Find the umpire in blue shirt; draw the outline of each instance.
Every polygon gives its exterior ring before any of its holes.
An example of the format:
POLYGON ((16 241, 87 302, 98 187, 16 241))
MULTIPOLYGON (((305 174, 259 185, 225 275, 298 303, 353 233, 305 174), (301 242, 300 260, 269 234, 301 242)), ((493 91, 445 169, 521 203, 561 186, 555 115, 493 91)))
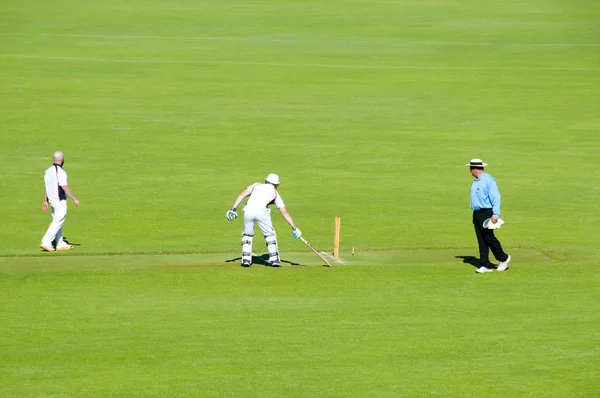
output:
POLYGON ((511 259, 510 255, 505 253, 500 242, 496 237, 493 229, 484 228, 483 224, 486 219, 490 218, 493 223, 497 222, 500 215, 500 206, 501 196, 495 180, 491 175, 484 171, 484 167, 488 165, 480 159, 474 158, 465 166, 469 166, 471 175, 475 178, 471 187, 470 200, 470 206, 473 211, 473 222, 478 243, 480 256, 480 266, 475 272, 482 273, 493 272, 493 266, 489 259, 490 248, 494 256, 499 263, 496 271, 502 271, 506 270, 511 259))

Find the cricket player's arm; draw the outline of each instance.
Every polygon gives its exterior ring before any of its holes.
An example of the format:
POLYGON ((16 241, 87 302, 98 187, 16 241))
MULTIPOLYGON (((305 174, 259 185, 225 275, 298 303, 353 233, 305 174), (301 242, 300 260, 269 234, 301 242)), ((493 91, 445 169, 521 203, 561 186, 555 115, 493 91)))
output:
POLYGON ((66 195, 74 201, 75 205, 79 207, 80 206, 80 202, 73 194, 67 184, 63 186, 60 187, 64 190, 64 191, 66 195))
POLYGON ((500 215, 500 211, 501 197, 498 187, 495 181, 491 181, 488 190, 488 194, 492 205, 493 213, 492 218, 492 222, 496 223, 500 215))
POLYGON ((42 206, 42 210, 45 212, 47 212, 49 207, 47 193, 48 192, 44 191, 44 201, 42 206))
POLYGON ((239 194, 235 201, 233 206, 232 209, 237 209, 237 208, 239 205, 244 199, 245 198, 250 195, 252 191, 249 189, 247 188, 239 194))
POLYGON ((295 226, 294 220, 287 210, 285 206, 284 206, 280 208, 279 209, 279 210, 284 218, 289 224, 293 229, 295 226))

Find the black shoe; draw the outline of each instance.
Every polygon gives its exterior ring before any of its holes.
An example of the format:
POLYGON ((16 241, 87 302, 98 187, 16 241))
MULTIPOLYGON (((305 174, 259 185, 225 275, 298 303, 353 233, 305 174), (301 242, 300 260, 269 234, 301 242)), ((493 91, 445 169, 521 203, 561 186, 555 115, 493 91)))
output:
POLYGON ((242 267, 249 267, 251 266, 251 262, 247 260, 243 260, 241 264, 242 267))

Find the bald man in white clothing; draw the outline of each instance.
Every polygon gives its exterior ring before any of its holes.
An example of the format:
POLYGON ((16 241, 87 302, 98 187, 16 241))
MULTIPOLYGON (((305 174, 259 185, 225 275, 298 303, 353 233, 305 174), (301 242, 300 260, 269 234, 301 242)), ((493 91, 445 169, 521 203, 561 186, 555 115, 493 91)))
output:
POLYGON ((254 229, 255 223, 258 223, 260 229, 264 236, 269 254, 269 261, 273 267, 280 267, 281 263, 277 243, 276 234, 271 221, 269 205, 274 204, 280 211, 282 215, 292 228, 292 236, 296 238, 300 238, 302 233, 296 226, 283 201, 277 190, 280 183, 279 177, 275 174, 269 174, 263 183, 255 183, 249 186, 239 194, 233 206, 226 214, 228 221, 237 218, 236 209, 245 198, 249 197, 244 210, 244 227, 242 235, 242 261, 241 265, 245 267, 250 267, 252 263, 252 243, 254 235, 254 229))
POLYGON ((65 242, 63 238, 62 228, 66 219, 67 209, 67 197, 71 198, 74 202, 76 206, 80 206, 80 202, 72 193, 67 183, 67 175, 62 167, 64 163, 64 153, 60 151, 56 151, 53 157, 53 164, 45 172, 44 176, 45 188, 44 201, 42 209, 46 213, 50 207, 52 212, 52 221, 46 233, 42 239, 40 247, 45 250, 51 252, 58 250, 71 250, 73 246, 65 242))

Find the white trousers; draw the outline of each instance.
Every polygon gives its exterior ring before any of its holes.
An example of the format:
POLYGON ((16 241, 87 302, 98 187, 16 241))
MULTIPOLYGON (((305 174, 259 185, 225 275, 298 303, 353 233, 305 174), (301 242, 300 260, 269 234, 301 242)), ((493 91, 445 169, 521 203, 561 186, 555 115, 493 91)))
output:
POLYGON ((275 232, 270 215, 270 209, 267 209, 255 211, 244 211, 244 225, 243 234, 253 236, 255 223, 257 223, 262 232, 265 237, 272 236, 276 235, 275 232))
POLYGON ((50 206, 52 213, 52 221, 46 233, 42 239, 42 243, 46 245, 52 245, 55 240, 57 245, 61 240, 62 242, 63 236, 62 229, 66 218, 67 212, 67 200, 61 200, 59 201, 50 201, 50 206))
POLYGON ((244 227, 242 237, 242 260, 252 262, 252 244, 254 233, 254 228, 256 222, 264 236, 269 254, 269 261, 273 263, 279 263, 280 259, 279 258, 278 247, 276 239, 276 234, 270 216, 270 208, 251 211, 244 210, 244 227))

